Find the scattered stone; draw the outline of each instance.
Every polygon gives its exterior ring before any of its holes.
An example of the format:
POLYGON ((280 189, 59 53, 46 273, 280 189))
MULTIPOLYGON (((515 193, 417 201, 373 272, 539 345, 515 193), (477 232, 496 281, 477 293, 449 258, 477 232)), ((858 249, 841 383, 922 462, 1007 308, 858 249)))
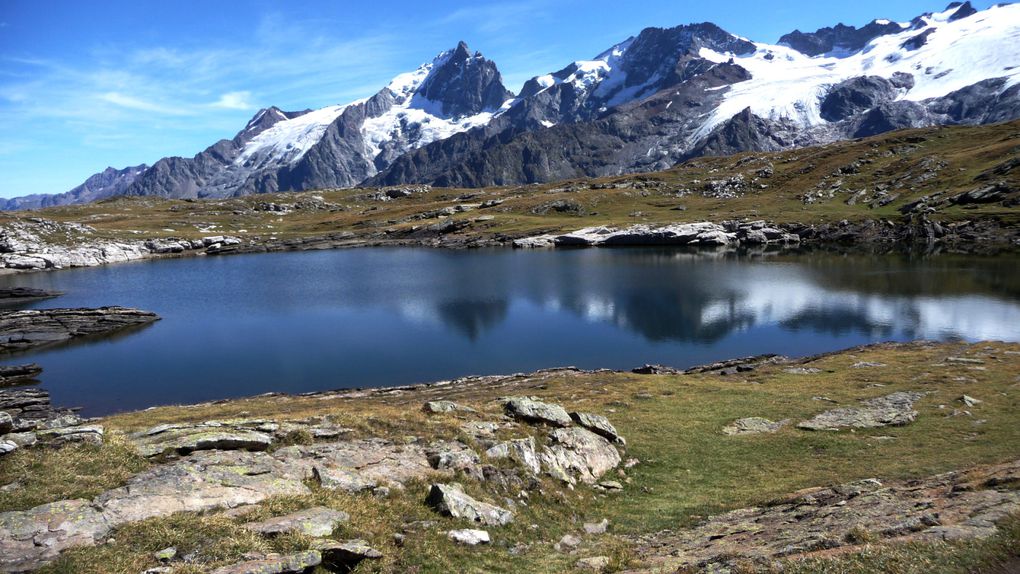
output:
POLYGON ((504 426, 498 423, 482 421, 471 421, 461 425, 461 430, 466 434, 476 439, 490 438, 494 436, 495 432, 504 426))
POLYGON ((569 415, 577 424, 609 440, 625 444, 624 440, 615 428, 606 417, 594 414, 577 412, 573 412, 569 415))
POLYGON ((144 325, 158 320, 159 316, 150 312, 121 307, 104 307, 96 309, 36 309, 9 311, 0 311, 0 351, 20 351, 55 344, 82 337, 105 335, 130 327, 144 325))
POLYGON ((313 537, 321 537, 330 535, 337 526, 350 520, 350 515, 344 512, 321 506, 304 510, 283 516, 245 524, 246 528, 264 535, 272 536, 289 533, 297 533, 313 537))
POLYGON ((984 360, 970 358, 960 357, 948 357, 944 360, 947 362, 963 364, 974 364, 979 365, 984 364, 984 360))
POLYGON ((750 417, 736 420, 722 429, 723 433, 729 435, 740 435, 757 434, 774 433, 790 422, 786 420, 775 422, 768 419, 759 417, 750 417))
POLYGON ((971 397, 967 395, 962 395, 959 400, 964 403, 968 407, 972 407, 983 402, 981 400, 971 397))
POLYGON ((12 431, 14 427, 14 420, 12 416, 5 411, 0 411, 0 435, 8 433, 12 431))
POLYGON ((571 534, 565 534, 553 547, 558 551, 568 553, 581 545, 582 541, 579 537, 571 534))
POLYGON ((60 446, 73 443, 82 444, 88 444, 97 446, 103 444, 104 431, 104 427, 99 425, 81 425, 41 430, 35 434, 38 440, 51 446, 60 446))
POLYGON ((612 480, 599 481, 598 486, 610 491, 618 491, 623 490, 623 484, 618 481, 612 480))
POLYGON ((559 405, 542 402, 536 399, 527 397, 515 397, 504 400, 504 409, 508 415, 529 423, 545 424, 556 427, 571 427, 572 421, 566 410, 559 405))
POLYGON ((455 484, 433 484, 425 501, 428 505, 441 514, 455 518, 463 518, 489 526, 503 526, 513 521, 513 514, 507 510, 475 499, 464 493, 461 487, 455 484))
POLYGON ((809 420, 797 424, 798 428, 809 430, 839 430, 845 428, 873 428, 889 426, 902 426, 913 422, 919 413, 913 409, 914 403, 924 396, 922 392, 898 392, 885 396, 862 401, 863 407, 854 408, 844 407, 826 411, 809 420))
POLYGON ((575 565, 577 569, 584 571, 601 574, 609 571, 610 559, 605 556, 597 556, 578 560, 575 565))
POLYGON ((473 546, 484 544, 489 544, 491 541, 489 533, 484 530, 463 529, 459 530, 450 530, 447 534, 450 539, 458 543, 466 545, 473 546))
POLYGON ((428 413, 432 414, 451 413, 456 412, 473 413, 477 412, 475 409, 461 405, 451 401, 441 400, 439 401, 429 401, 423 406, 423 410, 428 413))
POLYGON ((20 447, 16 443, 6 440, 0 440, 0 456, 6 455, 12 453, 20 447))
POLYGON ((885 367, 886 365, 882 363, 876 362, 872 362, 860 361, 862 362, 857 362, 850 366, 853 368, 858 369, 863 368, 876 368, 885 367))
POLYGON ((316 550, 309 550, 288 555, 271 555, 261 559, 248 561, 215 569, 210 574, 297 574, 302 573, 322 563, 322 554, 316 550))
POLYGON ((173 560, 177 555, 177 551, 176 547, 169 547, 156 552, 155 552, 153 556, 158 561, 163 563, 167 563, 173 560))
POLYGON ((784 369, 784 372, 791 374, 805 375, 816 374, 822 372, 822 370, 817 368, 811 367, 792 367, 784 369))
POLYGON ((341 542, 329 539, 316 539, 311 542, 312 549, 321 552, 322 564, 327 570, 337 572, 348 572, 354 569, 357 565, 366 560, 378 560, 384 556, 381 552, 369 545, 367 541, 359 539, 354 539, 341 542))
POLYGON ((586 523, 582 526, 585 532, 590 535, 595 535, 602 534, 606 533, 609 525, 608 519, 603 519, 602 521, 595 523, 586 523))

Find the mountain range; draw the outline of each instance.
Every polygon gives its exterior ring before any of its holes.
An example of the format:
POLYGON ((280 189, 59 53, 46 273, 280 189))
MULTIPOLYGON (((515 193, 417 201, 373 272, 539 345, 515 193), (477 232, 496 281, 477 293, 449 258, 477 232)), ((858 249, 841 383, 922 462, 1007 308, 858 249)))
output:
POLYGON ((534 77, 515 95, 505 87, 496 64, 461 43, 411 72, 402 74, 373 96, 347 104, 294 112, 272 107, 260 110, 233 139, 219 141, 192 158, 172 157, 121 170, 108 168, 67 193, 0 200, 2 209, 19 209, 88 202, 116 195, 155 196, 179 198, 222 197, 268 192, 417 183, 459 187, 520 184, 664 169, 696 156, 786 149, 868 136, 901 128, 1002 122, 1020 117, 1020 4, 999 5, 979 12, 971 4, 954 2, 941 12, 923 14, 906 23, 878 19, 860 28, 841 24, 811 32, 793 31, 774 45, 743 39, 709 23, 646 29, 589 60, 576 61, 558 71, 534 77))

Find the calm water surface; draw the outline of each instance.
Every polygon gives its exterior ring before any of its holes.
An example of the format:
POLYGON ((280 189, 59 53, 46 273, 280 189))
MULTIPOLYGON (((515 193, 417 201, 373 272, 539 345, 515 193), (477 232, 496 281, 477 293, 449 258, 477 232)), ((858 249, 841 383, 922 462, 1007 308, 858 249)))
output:
POLYGON ((32 305, 37 308, 124 305, 156 311, 164 320, 128 335, 2 358, 7 363, 34 361, 44 366, 43 383, 59 406, 83 406, 86 415, 278 391, 294 392, 423 382, 473 374, 509 373, 556 366, 631 368, 648 362, 686 367, 721 359, 767 352, 802 356, 874 341, 915 339, 1020 340, 1020 258, 802 255, 769 258, 703 255, 675 250, 457 251, 414 249, 363 249, 171 260, 0 278, 0 284, 57 289, 68 295, 32 305))

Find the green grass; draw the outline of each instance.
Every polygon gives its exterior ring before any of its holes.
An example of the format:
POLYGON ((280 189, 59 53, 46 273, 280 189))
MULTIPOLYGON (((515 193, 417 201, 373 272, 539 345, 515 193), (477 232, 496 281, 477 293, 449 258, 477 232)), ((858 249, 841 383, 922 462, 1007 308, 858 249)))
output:
MULTIPOLYGON (((571 491, 547 480, 515 509, 517 519, 510 527, 489 529, 495 544, 484 548, 459 547, 445 538, 445 531, 469 525, 433 514, 423 503, 428 484, 415 483, 385 499, 325 491, 313 486, 311 495, 268 500, 243 522, 321 504, 351 513, 352 521, 333 534, 339 538, 364 538, 385 553, 384 560, 363 565, 357 572, 567 572, 580 557, 610 555, 616 570, 641 566, 626 536, 690 526, 715 513, 768 502, 805 487, 835 484, 874 476, 886 480, 904 479, 1020 458, 1020 344, 954 344, 881 346, 823 356, 810 365, 823 371, 814 375, 794 375, 772 366, 737 375, 642 376, 620 373, 544 375, 499 388, 498 393, 544 396, 567 407, 605 414, 628 439, 627 457, 640 458, 640 465, 612 477, 626 484, 622 494, 605 494, 583 486, 571 491), (811 397, 822 395, 846 404, 898 390, 920 390, 930 393, 914 407, 921 413, 916 422, 903 427, 851 432, 807 432, 789 426, 770 436, 725 436, 720 428, 738 417, 757 416, 798 421, 832 407, 811 397), (608 534, 588 538, 574 555, 558 553, 552 547, 564 534, 580 532, 583 522, 610 519, 608 534), (971 416, 948 416, 963 393, 982 399, 971 416), (948 356, 972 356, 985 362, 981 365, 945 363, 948 356), (858 360, 885 363, 885 368, 851 369, 858 360), (398 547, 392 535, 405 531, 404 545, 398 547)), ((466 385, 392 396, 255 398, 193 407, 166 407, 109 417, 103 421, 113 434, 165 422, 246 416, 293 418, 326 414, 364 436, 459 436, 457 416, 428 416, 420 411, 421 402, 443 396, 496 416, 500 410, 489 387, 466 385)), ((193 572, 236 560, 245 552, 290 551, 308 547, 301 537, 266 540, 249 535, 237 520, 212 515, 182 514, 121 527, 111 543, 70 552, 43 572, 137 572, 156 565, 151 553, 173 544, 194 562, 193 572)), ((785 572, 974 572, 1015 552, 1020 527, 1012 521, 1000 536, 990 541, 919 545, 874 544, 862 534, 859 547, 849 554, 784 563, 785 572)), ((131 473, 119 467, 134 460, 115 442, 95 450, 34 451, 0 463, 0 477, 30 477, 22 494, 1 499, 0 509, 21 508, 70 496, 85 496, 116 485, 131 473), (94 461, 72 465, 71 477, 58 477, 66 453, 94 461)), ((517 492, 501 492, 462 476, 468 493, 502 505, 517 492)))

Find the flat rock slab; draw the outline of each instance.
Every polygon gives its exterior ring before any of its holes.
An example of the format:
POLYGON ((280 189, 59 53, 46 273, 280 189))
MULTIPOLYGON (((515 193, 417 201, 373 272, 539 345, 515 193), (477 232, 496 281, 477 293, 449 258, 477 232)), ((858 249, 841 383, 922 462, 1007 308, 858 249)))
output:
POLYGON ((580 412, 572 412, 570 415, 571 419, 581 426, 611 441, 624 442, 623 439, 615 428, 606 417, 595 414, 580 412))
POLYGON ((366 560, 377 560, 382 558, 383 554, 364 540, 356 539, 341 542, 327 539, 319 539, 312 542, 312 549, 320 551, 323 565, 331 571, 346 572, 354 569, 357 565, 366 560))
POLYGON ((325 507, 314 507, 287 515, 245 524, 246 528, 264 535, 273 536, 281 534, 296 533, 314 537, 321 537, 330 535, 337 526, 350 520, 350 515, 344 512, 325 507))
POLYGON ((274 439, 272 435, 249 428, 239 428, 211 422, 190 426, 182 426, 166 425, 131 435, 128 440, 142 456, 150 457, 166 453, 186 454, 203 450, 239 450, 264 451, 272 444, 274 439))
POLYGON ((751 561, 765 564, 774 559, 857 544, 854 532, 864 531, 880 540, 936 541, 987 537, 997 532, 997 523, 1020 510, 1020 491, 1014 490, 1020 482, 1020 460, 1011 463, 959 473, 948 473, 921 480, 883 484, 876 480, 865 480, 829 488, 812 488, 797 492, 767 507, 740 509, 712 518, 697 528, 631 537, 642 560, 668 561, 672 568, 695 568, 713 571, 716 566, 731 566, 734 562, 751 561))
POLYGON ((898 392, 885 396, 862 401, 862 407, 842 407, 823 412, 809 420, 798 423, 798 428, 809 430, 839 430, 849 428, 876 428, 888 426, 902 426, 913 422, 919 413, 913 409, 913 404, 924 396, 922 392, 898 392))
POLYGON ((22 384, 35 380, 43 371, 42 367, 34 363, 19 365, 6 365, 0 366, 0 387, 22 384))
POLYGON ((92 500, 72 500, 43 505, 29 510, 0 513, 0 572, 15 572, 36 569, 51 561, 66 549, 97 544, 116 526, 180 512, 199 512, 259 503, 272 496, 296 496, 310 493, 299 473, 265 453, 203 451, 178 461, 153 467, 131 478, 125 486, 104 492, 92 500))
POLYGON ((0 302, 7 303, 15 303, 62 296, 63 292, 42 289, 18 287, 12 288, 0 288, 0 302))
POLYGON ((466 545, 473 546, 484 544, 488 544, 492 541, 489 534, 486 530, 464 529, 452 530, 447 533, 448 537, 455 542, 466 545))
POLYGON ((551 403, 546 403, 530 397, 512 397, 504 400, 504 409, 508 415, 529 423, 545 424, 556 427, 568 427, 572 425, 572 419, 562 406, 551 403))
POLYGON ((427 401, 423 406, 423 410, 427 413, 433 414, 456 413, 473 413, 478 412, 474 409, 448 400, 427 401))
POLYGON ((262 559, 243 562, 215 569, 210 574, 297 574, 302 573, 322 563, 322 554, 315 549, 293 554, 280 556, 269 556, 262 559))
POLYGON ((491 504, 479 501, 464 493, 459 485, 451 484, 433 484, 426 500, 427 504, 441 514, 455 518, 462 518, 489 526, 503 526, 513 521, 513 514, 509 511, 491 504))
POLYGON ((774 433, 790 422, 786 420, 775 422, 765 418, 757 417, 749 417, 736 420, 723 428, 722 433, 729 435, 744 435, 774 433))
POLYGON ((60 343, 77 338, 110 334, 130 327, 144 325, 159 320, 157 314, 136 309, 121 307, 94 308, 0 311, 0 351, 13 352, 60 343))

